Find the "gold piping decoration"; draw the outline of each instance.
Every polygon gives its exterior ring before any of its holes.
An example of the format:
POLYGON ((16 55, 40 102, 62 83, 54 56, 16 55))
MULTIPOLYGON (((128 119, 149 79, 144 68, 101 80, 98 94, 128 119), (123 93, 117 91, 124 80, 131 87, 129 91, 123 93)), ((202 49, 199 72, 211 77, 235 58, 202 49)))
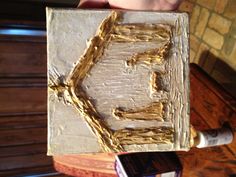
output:
POLYGON ((160 76, 159 75, 157 72, 153 72, 151 73, 150 82, 150 89, 151 93, 154 93, 161 89, 158 82, 160 76))
POLYGON ((133 66, 139 63, 142 63, 147 65, 156 64, 158 65, 163 64, 164 60, 167 57, 171 44, 168 40, 168 42, 164 44, 164 45, 159 48, 156 48, 152 49, 142 52, 134 54, 131 58, 127 60, 127 65, 129 66, 133 66))
MULTIPOLYGON (((55 91, 57 94, 64 95, 64 99, 75 106, 75 107, 86 122, 90 129, 96 136, 101 147, 104 152, 119 152, 124 151, 123 144, 135 144, 166 143, 168 144, 173 142, 173 127, 166 127, 140 128, 132 129, 111 130, 103 119, 87 96, 86 93, 80 85, 93 66, 102 56, 110 41, 117 42, 146 41, 150 41, 154 40, 159 41, 170 41, 170 27, 166 25, 120 25, 119 22, 122 18, 122 14, 120 12, 112 11, 110 15, 101 23, 95 36, 90 41, 88 47, 80 58, 78 62, 64 83, 55 83, 49 86, 51 90, 55 91), (142 35, 142 27, 144 31, 142 35)), ((165 58, 165 52, 161 49, 158 54, 159 55, 165 58)), ((157 53, 147 52, 150 55, 157 53)), ((166 47, 166 50, 170 49, 166 47)))
POLYGON ((124 110, 121 108, 117 108, 113 110, 113 113, 116 118, 120 120, 128 119, 135 120, 151 120, 164 121, 163 118, 163 103, 161 102, 154 102, 149 105, 145 107, 141 108, 132 109, 128 110, 124 110))
POLYGON ((119 139, 122 145, 145 144, 158 144, 158 143, 162 144, 166 144, 173 143, 174 139, 173 136, 173 132, 174 134, 173 128, 169 127, 151 127, 149 128, 139 128, 131 129, 125 128, 127 129, 117 130, 114 134, 114 136, 119 139))
POLYGON ((115 27, 114 31, 111 35, 112 41, 119 42, 161 42, 170 41, 171 34, 171 30, 170 26, 166 25, 158 24, 131 24, 133 25, 127 24, 120 24, 115 27))
POLYGON ((114 29, 116 23, 121 17, 119 13, 113 11, 110 16, 109 16, 102 22, 96 35, 90 41, 89 46, 82 57, 80 58, 79 62, 72 72, 70 77, 68 81, 71 86, 70 93, 76 108, 80 113, 87 123, 87 124, 91 130, 96 136, 101 147, 103 151, 108 152, 117 152, 124 151, 123 147, 120 145, 120 141, 113 136, 113 131, 108 128, 108 127, 93 105, 89 100, 81 87, 79 87, 86 75, 90 70, 94 64, 98 61, 103 54, 105 49, 110 41, 110 34, 114 29))

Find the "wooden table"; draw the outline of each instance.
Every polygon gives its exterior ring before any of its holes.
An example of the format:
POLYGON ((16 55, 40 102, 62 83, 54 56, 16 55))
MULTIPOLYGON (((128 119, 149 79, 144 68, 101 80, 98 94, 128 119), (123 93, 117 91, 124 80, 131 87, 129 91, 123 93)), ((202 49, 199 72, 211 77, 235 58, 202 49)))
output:
MULTIPOLYGON (((191 74, 190 79, 191 89, 191 93, 190 97, 191 101, 191 124, 198 130, 202 130, 212 128, 219 128, 225 121, 229 121, 230 125, 234 128, 234 134, 235 136, 236 124, 236 100, 230 95, 218 84, 213 80, 195 64, 191 64, 191 74)), ((188 152, 177 152, 184 167, 183 174, 184 177, 196 177, 221 176, 219 177, 234 175, 236 174, 236 137, 231 145, 201 149, 193 148, 188 152)), ((114 154, 102 154, 94 155, 90 154, 88 155, 76 155, 54 156, 54 165, 57 170, 68 175, 85 177, 105 177, 116 176, 114 169, 114 154)))

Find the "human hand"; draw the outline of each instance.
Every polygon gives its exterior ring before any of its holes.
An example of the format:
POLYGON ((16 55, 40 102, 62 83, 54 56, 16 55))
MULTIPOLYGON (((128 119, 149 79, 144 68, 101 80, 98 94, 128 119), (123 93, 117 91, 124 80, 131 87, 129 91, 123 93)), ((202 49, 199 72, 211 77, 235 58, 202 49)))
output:
POLYGON ((162 11, 167 10, 173 10, 177 9, 178 5, 180 4, 181 0, 81 0, 79 6, 79 7, 86 8, 103 8, 107 6, 108 5, 112 8, 126 9, 133 10, 158 10, 162 11))

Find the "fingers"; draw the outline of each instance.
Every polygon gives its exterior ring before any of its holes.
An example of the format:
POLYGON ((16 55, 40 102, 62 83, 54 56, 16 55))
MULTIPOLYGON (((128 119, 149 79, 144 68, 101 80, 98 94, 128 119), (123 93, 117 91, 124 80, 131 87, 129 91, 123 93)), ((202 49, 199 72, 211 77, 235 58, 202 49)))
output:
POLYGON ((111 7, 114 8, 126 9, 135 10, 172 10, 176 9, 181 1, 182 0, 127 0, 108 0, 111 7))
MULTIPOLYGON (((153 10, 154 5, 154 1, 156 0, 127 0, 129 1, 125 0, 108 0, 111 7, 114 8, 126 9, 137 10, 153 10)), ((157 10, 159 10, 158 8, 157 10)))
POLYGON ((85 8, 101 8, 105 7, 108 3, 109 1, 109 5, 113 8, 125 9, 136 10, 173 10, 177 9, 178 5, 180 4, 181 0, 81 0, 78 7, 85 8))
POLYGON ((159 4, 158 4, 160 8, 160 10, 176 10, 181 2, 183 0, 159 0, 159 4))
POLYGON ((80 0, 80 2, 78 6, 78 7, 83 8, 101 8, 103 7, 108 3, 107 0, 80 0))

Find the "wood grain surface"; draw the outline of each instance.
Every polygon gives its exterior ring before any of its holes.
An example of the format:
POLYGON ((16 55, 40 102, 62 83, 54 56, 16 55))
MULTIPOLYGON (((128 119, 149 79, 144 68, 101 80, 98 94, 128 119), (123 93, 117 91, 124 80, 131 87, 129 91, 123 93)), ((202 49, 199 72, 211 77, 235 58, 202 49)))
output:
MULTIPOLYGON (((53 162, 52 158, 46 156, 47 142, 47 106, 46 99, 47 93, 46 64, 46 37, 20 36, 5 36, 0 35, 0 177, 34 175, 43 174, 47 177, 51 172, 53 176, 63 176, 56 172, 53 166, 53 162)), ((2 25, 2 19, 0 23, 2 25)))

